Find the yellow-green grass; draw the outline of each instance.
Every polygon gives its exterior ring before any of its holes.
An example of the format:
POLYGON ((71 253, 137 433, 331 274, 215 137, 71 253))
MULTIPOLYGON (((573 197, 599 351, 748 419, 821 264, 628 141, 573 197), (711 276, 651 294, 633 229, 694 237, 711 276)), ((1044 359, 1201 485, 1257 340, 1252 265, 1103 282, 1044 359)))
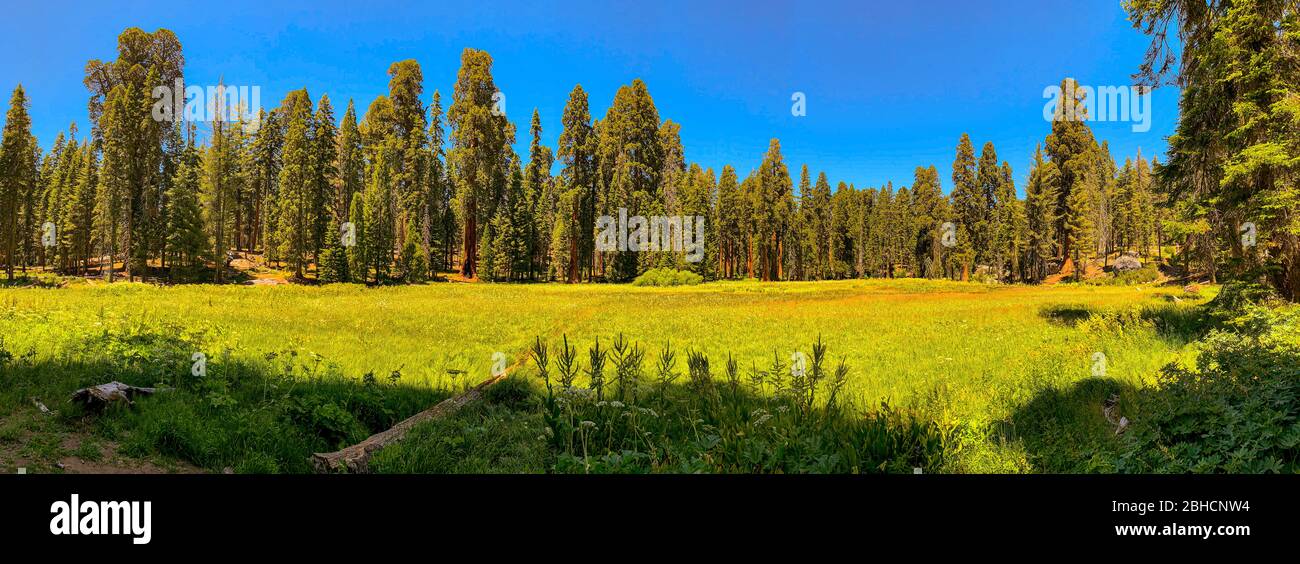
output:
POLYGON ((442 386, 483 378, 491 369, 493 352, 502 351, 513 361, 523 361, 534 338, 540 335, 554 349, 566 333, 585 364, 586 350, 598 336, 607 347, 619 333, 649 349, 647 371, 657 350, 671 341, 684 370, 685 350, 703 350, 719 368, 731 353, 743 368, 769 366, 775 353, 788 363, 795 350, 807 351, 820 335, 834 360, 845 359, 852 371, 848 392, 862 404, 890 403, 928 406, 958 421, 986 421, 1003 416, 1046 386, 1062 387, 1093 375, 1095 352, 1106 354, 1105 377, 1137 387, 1149 385, 1161 366, 1178 357, 1184 341, 1149 325, 1101 331, 1075 326, 1088 312, 1125 310, 1139 307, 1186 308, 1194 300, 1172 301, 1179 289, 1162 287, 1000 286, 921 280, 861 280, 799 283, 720 282, 680 288, 641 288, 624 285, 557 285, 440 284, 370 288, 356 285, 300 286, 154 286, 138 284, 76 285, 62 289, 0 289, 0 327, 10 352, 57 356, 71 336, 122 323, 169 323, 206 331, 210 358, 227 354, 255 359, 286 348, 319 355, 355 378, 372 371, 381 377, 400 369, 404 382, 442 386))

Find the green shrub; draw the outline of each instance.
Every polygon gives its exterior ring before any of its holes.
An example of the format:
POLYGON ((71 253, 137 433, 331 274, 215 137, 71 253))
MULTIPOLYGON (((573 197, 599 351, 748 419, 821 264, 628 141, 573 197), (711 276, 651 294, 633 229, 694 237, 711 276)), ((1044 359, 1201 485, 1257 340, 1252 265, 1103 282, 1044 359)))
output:
POLYGON ((696 273, 665 268, 655 268, 647 271, 638 277, 631 283, 635 286, 653 286, 657 287, 670 286, 697 285, 703 282, 703 277, 696 273))
POLYGON ((546 390, 539 420, 546 425, 544 435, 537 435, 538 444, 549 448, 555 464, 549 470, 562 473, 911 473, 916 466, 933 471, 945 468, 953 432, 913 413, 882 404, 878 409, 861 409, 848 403, 842 392, 852 373, 843 361, 833 363, 819 340, 797 370, 785 363, 783 355, 773 355, 770 365, 743 373, 737 360, 730 357, 714 366, 705 354, 688 350, 684 356, 666 347, 647 361, 645 348, 618 338, 612 348, 581 355, 565 341, 554 353, 539 339, 533 349, 533 361, 546 390), (610 386, 592 378, 584 388, 563 375, 576 371, 593 374, 592 368, 570 365, 585 356, 612 366, 610 386))
POLYGON ((1092 285, 1106 285, 1123 286, 1149 284, 1157 282, 1161 278, 1161 273, 1155 265, 1149 264, 1139 269, 1121 272, 1117 271, 1108 276, 1102 276, 1095 278, 1086 280, 1085 283, 1092 285))
POLYGON ((1281 298, 1274 288, 1256 283, 1250 283, 1232 282, 1224 285, 1216 297, 1207 304, 1209 313, 1218 320, 1225 321, 1242 315, 1251 305, 1280 305, 1281 298))
POLYGON ((1117 464, 1119 472, 1164 473, 1300 473, 1300 308, 1271 308, 1247 305, 1239 316, 1228 321, 1224 329, 1216 329, 1195 345, 1198 353, 1194 366, 1168 365, 1163 372, 1158 390, 1143 400, 1141 413, 1127 437, 1126 447, 1117 464))

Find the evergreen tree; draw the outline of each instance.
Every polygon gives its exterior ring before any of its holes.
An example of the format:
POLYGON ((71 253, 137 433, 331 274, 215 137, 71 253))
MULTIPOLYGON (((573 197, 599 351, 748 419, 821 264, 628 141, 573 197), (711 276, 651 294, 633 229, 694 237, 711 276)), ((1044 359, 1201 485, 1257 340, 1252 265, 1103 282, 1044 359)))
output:
POLYGON ((131 120, 129 104, 133 96, 131 85, 119 85, 110 92, 102 108, 99 123, 103 145, 102 169, 100 177, 100 186, 97 192, 95 215, 95 230, 103 250, 102 271, 109 282, 113 280, 118 255, 125 246, 126 216, 128 212, 130 155, 125 123, 131 120))
POLYGON ((306 89, 290 92, 283 104, 287 128, 282 151, 282 166, 279 172, 279 190, 277 206, 277 241, 279 245, 279 257, 288 263, 297 278, 303 279, 312 245, 312 231, 316 223, 313 213, 315 206, 313 195, 313 161, 311 132, 313 128, 310 102, 306 89))
POLYGON ((1058 244, 1057 256, 1064 260, 1072 258, 1082 259, 1083 253, 1077 248, 1081 243, 1094 241, 1094 233, 1077 231, 1084 228, 1093 229, 1095 225, 1090 217, 1085 221, 1081 214, 1092 213, 1090 195, 1075 193, 1082 191, 1086 192, 1096 172, 1096 154, 1099 150, 1092 132, 1086 123, 1088 118, 1086 92, 1072 79, 1066 78, 1061 85, 1062 97, 1057 106, 1052 124, 1052 132, 1046 138, 1046 153, 1055 166, 1058 180, 1056 184, 1058 201, 1055 213, 1058 222, 1053 237, 1058 244), (1080 206, 1089 206, 1086 211, 1075 208, 1080 206))
MULTIPOLYGON (((600 122, 597 156, 599 189, 598 202, 590 202, 593 220, 598 215, 617 216, 620 208, 625 208, 629 217, 652 211, 660 200, 661 176, 664 169, 664 145, 661 139, 659 114, 644 82, 638 79, 630 84, 620 87, 604 119, 600 122), (597 214, 596 209, 603 209, 605 213, 597 214)), ((612 251, 602 254, 606 278, 615 281, 629 281, 639 273, 636 253, 612 251)))
POLYGON ((1049 263, 1056 255, 1057 244, 1055 240, 1056 228, 1058 221, 1057 211, 1059 174, 1055 164, 1044 159, 1042 146, 1038 145, 1033 156, 1033 163, 1026 189, 1025 212, 1027 231, 1025 265, 1028 278, 1035 280, 1041 280, 1047 276, 1050 270, 1049 263))
POLYGON ((311 136, 311 175, 310 186, 312 253, 319 264, 319 255, 325 244, 326 233, 329 223, 338 219, 340 196, 336 193, 339 188, 339 170, 337 162, 339 150, 337 129, 331 103, 327 95, 321 95, 312 123, 313 129, 311 136))
POLYGON ((953 180, 954 186, 951 196, 953 209, 959 228, 958 232, 976 239, 967 242, 958 241, 958 246, 966 251, 957 253, 963 261, 960 266, 962 280, 968 279, 974 264, 978 258, 977 245, 982 240, 986 225, 985 219, 988 211, 988 204, 984 189, 980 187, 972 143, 968 135, 963 133, 957 148, 957 155, 953 165, 953 180))
POLYGON ((527 200, 527 213, 521 219, 526 229, 524 236, 527 247, 527 278, 536 279, 538 272, 545 272, 545 264, 549 255, 550 224, 553 204, 546 201, 547 193, 550 183, 550 172, 553 161, 552 151, 541 143, 542 128, 539 112, 534 109, 530 131, 531 140, 529 154, 529 162, 524 174, 525 192, 527 200))
POLYGON ((765 281, 783 279, 781 266, 789 218, 793 210, 792 181, 782 155, 779 141, 773 138, 758 172, 759 181, 755 195, 755 204, 752 209, 755 222, 755 242, 760 278, 765 281))
POLYGON ((436 275, 436 271, 450 269, 457 249, 457 232, 456 211, 453 201, 454 191, 448 178, 444 164, 443 146, 444 134, 442 126, 442 109, 440 93, 435 90, 430 108, 429 143, 430 148, 429 163, 430 202, 428 206, 431 215, 430 224, 432 244, 437 249, 436 253, 431 249, 431 276, 436 275))
POLYGON ((203 176, 202 165, 198 150, 193 144, 192 137, 183 154, 167 195, 168 211, 168 233, 166 253, 170 258, 172 280, 176 282, 178 271, 182 278, 192 277, 197 267, 201 266, 208 249, 208 239, 204 227, 202 211, 199 199, 199 194, 203 176))
POLYGON ((942 242, 943 233, 942 227, 948 216, 946 202, 942 193, 937 169, 932 166, 928 168, 919 167, 915 168, 912 192, 912 214, 914 221, 916 237, 913 249, 917 271, 917 276, 925 278, 937 278, 942 276, 944 248, 942 242))
POLYGON ((63 232, 68 239, 69 245, 74 257, 75 271, 84 274, 88 271, 90 260, 93 254, 94 236, 94 213, 96 190, 98 182, 98 164, 95 147, 92 143, 88 142, 83 145, 74 189, 67 202, 63 232))
POLYGON ((506 122, 504 112, 495 111, 498 92, 491 76, 492 57, 485 52, 466 48, 462 54, 460 67, 453 95, 453 102, 448 112, 452 147, 447 156, 450 176, 458 191, 463 228, 462 242, 464 246, 461 268, 462 277, 472 278, 476 277, 478 264, 479 226, 487 222, 495 211, 495 202, 490 201, 492 187, 504 185, 504 173, 499 160, 506 147, 506 122))
POLYGON ((719 278, 728 279, 738 278, 741 274, 741 263, 746 257, 745 219, 747 215, 745 209, 745 199, 740 187, 735 169, 730 165, 724 165, 718 183, 718 202, 716 208, 719 255, 719 278))
POLYGON ((365 208, 364 197, 357 197, 352 199, 348 215, 349 221, 352 225, 352 234, 355 238, 352 245, 345 247, 347 251, 347 268, 348 280, 361 283, 367 282, 370 265, 370 260, 368 252, 370 246, 368 242, 365 215, 365 208))
POLYGON ((4 262, 8 279, 12 281, 14 277, 15 267, 19 260, 20 241, 22 237, 20 227, 21 205, 27 194, 35 190, 33 183, 36 176, 32 155, 36 149, 32 140, 30 118, 28 112, 28 102, 23 88, 20 84, 13 90, 0 143, 0 245, 4 253, 4 262))
POLYGON ((396 211, 392 183, 391 155, 395 152, 390 148, 381 148, 376 154, 376 161, 372 166, 372 174, 363 196, 364 203, 365 255, 369 262, 369 268, 361 271, 373 270, 374 276, 373 281, 377 284, 382 283, 388 279, 391 272, 396 235, 394 231, 396 211))
POLYGON ((332 283, 347 282, 351 280, 349 269, 348 250, 342 243, 340 235, 341 223, 331 218, 326 230, 320 261, 318 265, 318 280, 323 283, 332 283))
POLYGON ((126 29, 118 38, 118 59, 107 62, 92 59, 85 67, 85 83, 91 94, 89 108, 96 138, 112 156, 110 197, 115 198, 114 240, 109 243, 110 255, 116 255, 119 249, 124 253, 125 274, 130 278, 146 270, 149 258, 160 255, 165 245, 164 188, 168 138, 174 129, 153 118, 154 99, 152 93, 156 87, 172 87, 181 76, 184 62, 180 43, 171 31, 162 28, 150 34, 134 27, 126 29), (114 119, 114 124, 105 123, 104 119, 114 119))
MULTIPOLYGON (((354 101, 350 99, 337 135, 337 152, 336 156, 338 177, 338 189, 335 196, 333 216, 341 222, 348 218, 354 196, 363 191, 365 180, 365 164, 354 101)), ((320 151, 325 152, 326 148, 320 147, 320 151)))

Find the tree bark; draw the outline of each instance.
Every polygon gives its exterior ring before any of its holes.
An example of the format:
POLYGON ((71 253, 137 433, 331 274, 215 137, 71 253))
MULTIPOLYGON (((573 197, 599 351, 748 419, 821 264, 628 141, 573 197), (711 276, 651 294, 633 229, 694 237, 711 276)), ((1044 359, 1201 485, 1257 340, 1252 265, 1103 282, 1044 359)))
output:
POLYGON ((491 378, 460 395, 444 400, 428 410, 418 413, 398 423, 388 430, 373 435, 357 444, 332 453, 317 453, 312 455, 312 463, 317 473, 343 472, 350 473, 368 473, 369 469, 368 462, 373 453, 392 443, 401 440, 408 431, 417 424, 449 415, 466 405, 480 398, 487 388, 503 380, 507 376, 503 374, 491 378))

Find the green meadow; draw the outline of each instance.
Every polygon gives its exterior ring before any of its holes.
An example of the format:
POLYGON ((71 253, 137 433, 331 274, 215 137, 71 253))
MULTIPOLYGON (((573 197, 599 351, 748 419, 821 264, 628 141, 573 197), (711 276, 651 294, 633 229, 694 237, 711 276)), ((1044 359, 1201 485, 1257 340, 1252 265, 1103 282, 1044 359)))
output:
MULTIPOLYGON (((339 380, 378 380, 440 398, 488 377, 497 351, 509 358, 513 375, 540 390, 537 366, 528 352, 538 338, 556 351, 567 339, 584 364, 597 339, 607 350, 618 336, 641 346, 651 360, 666 347, 682 358, 699 352, 719 370, 731 359, 741 375, 790 365, 797 350, 809 356, 818 337, 826 346, 829 363, 848 367, 840 402, 864 414, 886 404, 932 423, 953 442, 943 471, 1012 472, 1061 469, 1039 466, 1033 438, 1022 429, 1036 402, 1052 396, 1051 412, 1032 424, 1054 427, 1074 421, 1091 433, 1105 429, 1100 403, 1113 392, 1125 397, 1153 385, 1162 366, 1179 361, 1195 334, 1196 307, 1207 298, 1170 287, 1082 285, 1019 286, 902 279, 799 283, 719 282, 687 287, 646 288, 623 285, 509 285, 449 283, 399 287, 150 285, 77 283, 57 288, 0 289, 0 330, 11 366, 46 367, 37 378, 58 382, 63 366, 103 366, 104 374, 81 373, 60 388, 30 388, 32 394, 62 392, 75 380, 82 385, 134 376, 175 385, 191 378, 186 350, 173 350, 173 362, 150 368, 151 350, 131 348, 136 336, 177 337, 169 347, 204 353, 215 373, 223 366, 263 366, 294 359, 286 373, 303 380, 327 374, 339 380), (1107 384, 1074 400, 1060 400, 1082 385, 1100 381, 1107 384), (134 354, 143 362, 123 362, 134 354)), ((8 412, 11 428, 34 403, 11 392, 0 413, 8 412)), ((47 397, 40 401, 58 405, 63 398, 47 397)))

